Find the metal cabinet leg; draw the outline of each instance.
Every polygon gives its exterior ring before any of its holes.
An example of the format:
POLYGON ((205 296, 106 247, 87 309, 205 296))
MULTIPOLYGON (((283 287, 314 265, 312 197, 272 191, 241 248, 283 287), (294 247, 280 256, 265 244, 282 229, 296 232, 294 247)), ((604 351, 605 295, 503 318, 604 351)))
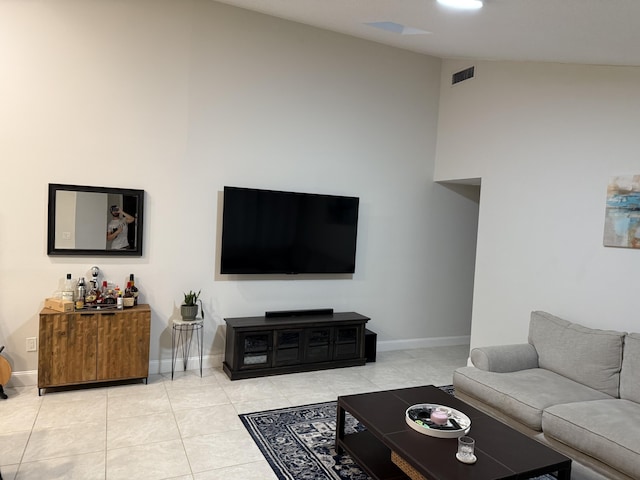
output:
POLYGON ((171 374, 171 378, 173 381, 174 376, 175 366, 177 356, 176 347, 175 336, 176 338, 176 330, 175 323, 172 329, 172 353, 171 374))
POLYGON ((202 327, 198 329, 199 349, 200 372, 200 376, 202 377, 202 372, 203 352, 203 325, 202 327))

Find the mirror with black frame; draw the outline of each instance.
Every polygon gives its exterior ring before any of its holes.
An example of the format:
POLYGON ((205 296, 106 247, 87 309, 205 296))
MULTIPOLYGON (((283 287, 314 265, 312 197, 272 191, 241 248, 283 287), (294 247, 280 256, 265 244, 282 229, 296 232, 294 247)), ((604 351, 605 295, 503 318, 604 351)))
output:
POLYGON ((144 203, 144 190, 89 186, 49 184, 48 211, 48 228, 47 251, 48 255, 73 255, 142 256, 144 203))

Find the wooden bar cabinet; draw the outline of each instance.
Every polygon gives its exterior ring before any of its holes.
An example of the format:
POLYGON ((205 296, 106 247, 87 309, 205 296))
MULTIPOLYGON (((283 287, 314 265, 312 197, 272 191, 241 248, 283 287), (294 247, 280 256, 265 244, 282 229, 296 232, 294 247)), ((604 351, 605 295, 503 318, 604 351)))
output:
POLYGON ((38 384, 39 395, 45 388, 62 386, 130 379, 142 379, 147 380, 149 364, 150 326, 151 313, 149 305, 145 304, 122 310, 114 309, 86 310, 64 313, 44 308, 40 313, 39 329, 38 384))

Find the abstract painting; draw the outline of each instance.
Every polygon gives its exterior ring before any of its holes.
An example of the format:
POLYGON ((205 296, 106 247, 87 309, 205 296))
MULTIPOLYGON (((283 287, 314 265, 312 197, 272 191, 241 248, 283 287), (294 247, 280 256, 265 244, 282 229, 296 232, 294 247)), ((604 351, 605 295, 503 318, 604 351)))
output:
POLYGON ((640 175, 613 176, 608 185, 607 191, 604 236, 604 246, 628 248, 640 248, 640 175))

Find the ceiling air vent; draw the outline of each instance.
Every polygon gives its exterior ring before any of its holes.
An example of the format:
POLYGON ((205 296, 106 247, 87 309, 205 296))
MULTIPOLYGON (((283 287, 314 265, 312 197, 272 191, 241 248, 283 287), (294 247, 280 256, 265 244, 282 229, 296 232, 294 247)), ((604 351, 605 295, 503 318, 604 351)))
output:
POLYGON ((452 85, 455 85, 459 83, 469 79, 474 78, 475 69, 474 65, 470 67, 455 73, 452 76, 452 85))

